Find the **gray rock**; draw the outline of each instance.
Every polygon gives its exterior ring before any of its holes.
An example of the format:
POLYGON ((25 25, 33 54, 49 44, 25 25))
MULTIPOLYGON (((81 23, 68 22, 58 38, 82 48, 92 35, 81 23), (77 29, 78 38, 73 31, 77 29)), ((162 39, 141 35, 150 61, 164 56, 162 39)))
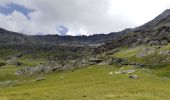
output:
POLYGON ((25 67, 18 70, 17 70, 15 74, 18 75, 31 74, 36 74, 47 73, 56 71, 56 70, 61 68, 58 66, 51 66, 43 64, 41 65, 39 65, 35 67, 25 67))
POLYGON ((136 75, 130 75, 129 78, 131 79, 135 79, 135 80, 140 78, 136 75))
POLYGON ((170 55, 170 50, 165 50, 167 51, 161 51, 157 54, 164 55, 170 55))
POLYGON ((43 77, 39 77, 35 79, 36 82, 41 81, 46 79, 43 77))
POLYGON ((116 71, 115 74, 131 74, 135 72, 135 70, 131 69, 133 70, 128 70, 120 71, 116 71))

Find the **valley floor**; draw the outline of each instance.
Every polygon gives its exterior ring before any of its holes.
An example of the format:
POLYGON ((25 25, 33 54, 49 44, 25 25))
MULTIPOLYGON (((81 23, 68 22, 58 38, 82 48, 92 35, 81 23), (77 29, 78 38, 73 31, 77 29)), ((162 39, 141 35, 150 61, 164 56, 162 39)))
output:
POLYGON ((134 68, 130 66, 125 66, 120 68, 113 66, 115 65, 109 66, 102 66, 94 65, 87 68, 74 71, 57 73, 52 73, 44 75, 30 76, 23 76, 21 77, 13 75, 15 70, 11 69, 0 69, 0 100, 169 100, 170 98, 170 78, 161 77, 157 76, 153 70, 148 69, 144 69, 134 68), (130 74, 115 74, 116 71, 125 70, 129 69, 133 69, 136 71, 131 75, 138 75, 140 79, 132 79, 128 78, 130 74))

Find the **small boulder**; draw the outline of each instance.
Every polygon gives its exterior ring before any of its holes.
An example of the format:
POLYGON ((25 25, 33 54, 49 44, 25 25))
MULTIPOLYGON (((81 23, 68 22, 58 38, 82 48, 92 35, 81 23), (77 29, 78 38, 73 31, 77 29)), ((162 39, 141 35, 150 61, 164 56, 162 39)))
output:
POLYGON ((35 79, 36 82, 41 81, 46 79, 43 77, 39 77, 35 79))
POLYGON ((135 79, 135 80, 140 78, 136 75, 130 75, 129 78, 131 79, 135 79))
POLYGON ((112 72, 107 73, 110 75, 111 75, 114 73, 112 72))

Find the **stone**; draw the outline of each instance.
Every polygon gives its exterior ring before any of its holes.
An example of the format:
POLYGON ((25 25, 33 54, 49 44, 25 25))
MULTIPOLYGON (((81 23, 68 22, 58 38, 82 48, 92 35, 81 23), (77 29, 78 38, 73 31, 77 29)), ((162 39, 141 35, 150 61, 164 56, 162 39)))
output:
POLYGON ((110 75, 111 75, 114 73, 112 72, 107 73, 110 75))
POLYGON ((136 75, 130 75, 129 78, 131 79, 135 79, 135 80, 140 78, 136 75))
POLYGON ((46 79, 43 77, 39 77, 35 79, 36 82, 41 81, 46 79))
POLYGON ((165 50, 167 51, 161 51, 157 54, 164 55, 170 55, 170 50, 165 50))
POLYGON ((135 70, 126 70, 122 71, 116 71, 115 74, 131 74, 135 72, 135 70))
POLYGON ((121 71, 115 71, 115 74, 121 74, 121 71))
POLYGON ((16 62, 15 65, 18 66, 22 65, 22 63, 18 62, 16 62))
POLYGON ((122 71, 122 74, 131 74, 135 72, 135 70, 125 70, 127 71, 122 71))

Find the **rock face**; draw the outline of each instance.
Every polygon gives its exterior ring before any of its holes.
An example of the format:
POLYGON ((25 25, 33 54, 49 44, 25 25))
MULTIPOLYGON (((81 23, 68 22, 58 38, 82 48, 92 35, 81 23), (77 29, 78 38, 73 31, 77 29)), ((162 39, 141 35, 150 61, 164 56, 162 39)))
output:
POLYGON ((48 73, 57 71, 61 71, 72 70, 77 68, 81 68, 88 65, 96 64, 98 62, 90 61, 92 60, 83 59, 69 60, 65 59, 67 60, 60 62, 56 62, 52 61, 54 62, 43 63, 34 67, 25 67, 17 70, 15 74, 18 75, 33 74, 37 74, 48 73))
POLYGON ((44 64, 40 65, 39 65, 35 67, 25 67, 20 69, 16 71, 16 75, 20 75, 29 74, 37 74, 46 73, 53 72, 60 68, 61 67, 55 66, 42 65, 44 64))

